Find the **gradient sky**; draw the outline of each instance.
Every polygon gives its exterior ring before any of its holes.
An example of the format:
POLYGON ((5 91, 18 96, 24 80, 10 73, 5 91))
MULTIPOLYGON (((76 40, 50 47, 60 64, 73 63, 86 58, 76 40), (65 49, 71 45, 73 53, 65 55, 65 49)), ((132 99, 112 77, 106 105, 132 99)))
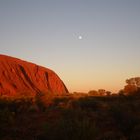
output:
POLYGON ((20 58, 49 68, 55 71, 59 75, 66 85, 70 92, 79 91, 87 92, 92 89, 98 90, 96 89, 103 88, 115 92, 122 88, 125 84, 125 79, 136 76, 140 76, 140 0, 0 0, 0 53, 20 58), (82 40, 77 38, 82 35, 82 40))

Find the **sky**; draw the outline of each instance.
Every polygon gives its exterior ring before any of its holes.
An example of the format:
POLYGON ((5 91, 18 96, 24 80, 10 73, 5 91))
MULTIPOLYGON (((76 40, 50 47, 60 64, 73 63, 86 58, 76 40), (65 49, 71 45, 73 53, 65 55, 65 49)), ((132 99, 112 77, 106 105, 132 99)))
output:
POLYGON ((65 84, 70 92, 87 92, 90 90, 104 89, 116 92, 124 87, 126 79, 131 77, 140 76, 140 0, 0 0, 0 54, 8 55, 20 58, 40 65, 51 69, 56 72, 65 84))

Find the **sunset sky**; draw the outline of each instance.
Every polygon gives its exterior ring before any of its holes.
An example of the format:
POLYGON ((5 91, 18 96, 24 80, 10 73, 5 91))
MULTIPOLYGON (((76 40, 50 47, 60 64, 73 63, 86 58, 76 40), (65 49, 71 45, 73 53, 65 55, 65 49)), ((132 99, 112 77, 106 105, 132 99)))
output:
POLYGON ((125 79, 137 76, 140 76, 140 0, 0 0, 0 53, 20 58, 43 66, 54 70, 65 83, 70 92, 78 91, 87 92, 93 89, 97 90, 97 89, 101 88, 115 92, 124 87, 125 83, 125 79))

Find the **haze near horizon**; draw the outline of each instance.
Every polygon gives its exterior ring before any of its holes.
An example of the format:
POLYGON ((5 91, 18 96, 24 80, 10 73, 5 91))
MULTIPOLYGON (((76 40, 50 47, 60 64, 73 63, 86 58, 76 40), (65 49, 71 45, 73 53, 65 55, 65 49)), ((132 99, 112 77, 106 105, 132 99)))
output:
POLYGON ((65 83, 70 92, 79 91, 86 92, 93 89, 97 89, 101 88, 115 92, 124 87, 125 79, 132 77, 140 76, 139 72, 140 68, 140 26, 140 0, 71 0, 39 0, 41 1, 33 0, 26 0, 22 1, 16 0, 0 0, 0 54, 8 55, 20 58, 43 66, 54 70, 65 83))

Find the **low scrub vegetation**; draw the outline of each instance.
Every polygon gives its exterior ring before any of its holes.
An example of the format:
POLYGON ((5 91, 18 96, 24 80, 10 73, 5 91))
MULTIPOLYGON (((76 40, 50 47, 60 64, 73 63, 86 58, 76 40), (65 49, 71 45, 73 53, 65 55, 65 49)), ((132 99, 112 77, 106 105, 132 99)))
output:
POLYGON ((126 96, 122 94, 115 96, 84 96, 78 97, 73 95, 67 96, 51 96, 51 93, 47 94, 40 94, 35 97, 30 97, 26 96, 14 98, 0 98, 0 140, 140 140, 140 133, 139 135, 140 128, 140 96, 138 91, 137 93, 132 95, 126 96))

